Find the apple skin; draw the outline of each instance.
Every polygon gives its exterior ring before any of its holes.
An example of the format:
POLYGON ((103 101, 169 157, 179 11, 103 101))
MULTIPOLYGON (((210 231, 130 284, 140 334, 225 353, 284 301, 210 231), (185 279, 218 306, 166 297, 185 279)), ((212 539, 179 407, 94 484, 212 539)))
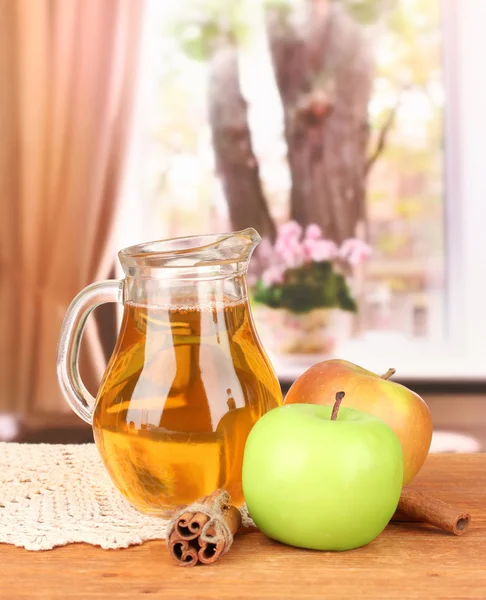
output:
POLYGON ((364 411, 384 420, 394 431, 401 443, 404 457, 404 484, 408 484, 421 469, 429 452, 433 430, 431 414, 426 404, 419 395, 404 386, 392 381, 384 379, 378 375, 345 360, 334 359, 315 364, 299 377, 290 388, 283 404, 304 403, 332 405, 337 392, 342 390, 346 394, 342 405, 364 411))
POLYGON ((247 439, 243 462, 243 493, 251 516, 261 531, 270 538, 289 545, 311 549, 340 551, 352 549, 369 543, 384 529, 394 513, 400 497, 403 474, 403 458, 400 444, 395 434, 383 421, 368 414, 349 408, 340 408, 336 421, 330 420, 332 408, 327 406, 300 404, 279 407, 268 412, 254 425, 247 439))

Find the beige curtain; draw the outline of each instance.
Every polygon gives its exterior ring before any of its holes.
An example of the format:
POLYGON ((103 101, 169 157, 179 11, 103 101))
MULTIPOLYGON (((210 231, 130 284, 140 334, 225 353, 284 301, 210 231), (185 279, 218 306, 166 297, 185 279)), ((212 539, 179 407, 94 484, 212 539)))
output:
MULTIPOLYGON (((118 201, 134 86, 143 0, 0 0, 0 408, 0 412, 23 414, 66 410, 55 378, 55 355, 60 326, 69 302, 87 284, 107 277, 114 258, 114 251, 110 239, 118 201)), ((82 369, 87 386, 95 388, 104 365, 101 350, 92 326, 83 345, 82 369)))

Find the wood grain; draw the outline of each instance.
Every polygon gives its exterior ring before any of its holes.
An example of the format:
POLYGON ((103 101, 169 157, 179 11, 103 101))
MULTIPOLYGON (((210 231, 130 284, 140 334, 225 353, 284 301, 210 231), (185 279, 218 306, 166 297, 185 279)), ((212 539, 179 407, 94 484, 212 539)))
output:
POLYGON ((463 599, 486 599, 486 454, 471 455, 432 455, 412 486, 471 512, 472 522, 470 529, 463 537, 456 537, 416 523, 399 523, 390 525, 374 542, 363 548, 343 553, 327 553, 299 550, 272 542, 259 533, 249 533, 237 537, 231 551, 220 561, 212 566, 183 569, 173 563, 163 542, 151 542, 124 550, 104 550, 83 544, 72 545, 45 552, 32 552, 6 545, 0 545, 0 598, 5 600, 126 599, 145 598, 234 600, 256 598, 264 600, 298 599, 414 599, 418 598, 463 599))

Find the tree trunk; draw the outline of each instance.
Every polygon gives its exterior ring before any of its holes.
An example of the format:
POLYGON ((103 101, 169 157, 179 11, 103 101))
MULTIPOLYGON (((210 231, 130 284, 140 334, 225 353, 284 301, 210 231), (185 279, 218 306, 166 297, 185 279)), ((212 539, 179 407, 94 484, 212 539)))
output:
POLYGON ((267 13, 267 28, 273 65, 284 110, 284 128, 288 151, 288 159, 292 182, 290 205, 290 216, 304 226, 313 223, 319 224, 327 237, 339 243, 345 239, 356 235, 359 225, 364 223, 366 218, 365 200, 366 153, 368 137, 367 108, 371 93, 374 68, 369 46, 361 28, 339 4, 325 0, 309 0, 304 6, 304 14, 289 13, 281 8, 270 9, 267 13))
POLYGON ((217 171, 222 183, 229 210, 229 214, 232 226, 236 231, 248 227, 255 227, 262 236, 275 239, 275 226, 269 212, 262 188, 257 159, 253 151, 247 116, 247 104, 242 94, 239 79, 238 59, 236 46, 228 43, 219 47, 214 53, 211 61, 209 87, 209 116, 217 171))

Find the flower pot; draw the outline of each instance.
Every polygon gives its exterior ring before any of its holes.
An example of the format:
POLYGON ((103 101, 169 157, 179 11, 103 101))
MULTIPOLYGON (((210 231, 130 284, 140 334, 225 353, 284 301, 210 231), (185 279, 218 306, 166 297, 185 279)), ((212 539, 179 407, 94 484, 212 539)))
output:
POLYGON ((327 357, 335 355, 337 349, 351 334, 354 313, 335 308, 319 308, 303 313, 296 313, 284 308, 274 308, 258 303, 252 308, 258 333, 265 348, 273 354, 281 356, 316 355, 327 357))

